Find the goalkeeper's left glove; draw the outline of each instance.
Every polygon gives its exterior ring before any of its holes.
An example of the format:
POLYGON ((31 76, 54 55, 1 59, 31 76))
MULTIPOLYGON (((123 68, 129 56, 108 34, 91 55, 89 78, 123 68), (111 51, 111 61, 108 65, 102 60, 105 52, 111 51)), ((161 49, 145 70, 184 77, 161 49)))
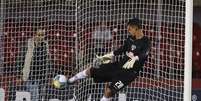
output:
POLYGON ((133 68, 133 66, 136 60, 139 60, 139 57, 137 56, 135 56, 133 57, 126 62, 123 66, 124 69, 129 69, 133 68))
POLYGON ((113 52, 111 52, 102 56, 97 56, 96 54, 96 58, 100 60, 102 63, 102 64, 106 64, 111 62, 113 56, 114 56, 113 52))

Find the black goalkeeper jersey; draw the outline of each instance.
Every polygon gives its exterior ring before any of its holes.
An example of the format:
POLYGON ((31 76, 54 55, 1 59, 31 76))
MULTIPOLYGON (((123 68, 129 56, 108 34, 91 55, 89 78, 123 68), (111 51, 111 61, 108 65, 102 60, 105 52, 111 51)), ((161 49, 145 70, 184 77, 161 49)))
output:
POLYGON ((147 59, 151 46, 150 39, 149 41, 148 37, 144 36, 140 39, 137 39, 131 36, 130 36, 125 40, 124 45, 123 45, 118 49, 114 51, 114 55, 119 55, 123 53, 124 55, 123 59, 119 61, 119 63, 122 67, 130 58, 130 56, 128 55, 133 54, 134 56, 138 56, 139 58, 139 60, 135 62, 133 69, 139 71, 140 69, 141 71, 144 64, 147 59))

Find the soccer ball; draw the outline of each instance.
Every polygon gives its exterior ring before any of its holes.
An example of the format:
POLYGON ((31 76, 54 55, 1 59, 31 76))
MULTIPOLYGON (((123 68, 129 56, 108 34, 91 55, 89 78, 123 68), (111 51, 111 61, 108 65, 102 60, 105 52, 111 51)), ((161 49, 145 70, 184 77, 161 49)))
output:
POLYGON ((52 83, 55 88, 60 89, 64 88, 65 84, 66 86, 67 79, 65 75, 57 75, 53 78, 53 82, 52 83))

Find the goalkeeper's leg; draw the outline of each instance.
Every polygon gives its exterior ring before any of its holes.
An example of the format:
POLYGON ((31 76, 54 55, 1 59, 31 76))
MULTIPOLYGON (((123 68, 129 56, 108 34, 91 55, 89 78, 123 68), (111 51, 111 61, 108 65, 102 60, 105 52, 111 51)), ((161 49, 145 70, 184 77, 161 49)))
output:
POLYGON ((90 77, 90 69, 92 68, 88 68, 78 73, 72 77, 68 80, 68 83, 73 83, 77 81, 78 80, 83 79, 89 77, 90 77))
POLYGON ((112 92, 110 88, 109 89, 109 85, 110 84, 106 83, 105 87, 104 96, 99 100, 102 101, 110 101, 110 100, 112 96, 112 92))

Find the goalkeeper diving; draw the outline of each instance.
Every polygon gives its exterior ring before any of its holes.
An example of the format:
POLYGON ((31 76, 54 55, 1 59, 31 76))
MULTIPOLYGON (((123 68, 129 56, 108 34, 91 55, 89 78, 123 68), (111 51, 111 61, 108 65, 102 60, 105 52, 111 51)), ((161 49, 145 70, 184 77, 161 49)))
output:
POLYGON ((99 100, 102 101, 110 101, 110 100, 117 92, 123 88, 128 85, 138 77, 139 73, 139 72, 143 70, 143 67, 147 59, 151 46, 151 44, 149 38, 145 36, 142 30, 141 20, 135 18, 128 20, 127 26, 127 30, 130 35, 129 36, 124 42, 125 43, 121 47, 114 51, 109 53, 102 56, 97 56, 97 59, 101 60, 102 64, 97 68, 89 67, 82 71, 78 73, 74 76, 70 78, 67 82, 70 84, 70 83, 74 83, 78 80, 91 77, 94 79, 94 82, 112 82, 108 84, 107 84, 104 92, 104 96, 99 100), (113 56, 121 55, 124 54, 123 58, 119 61, 111 62, 113 56))

